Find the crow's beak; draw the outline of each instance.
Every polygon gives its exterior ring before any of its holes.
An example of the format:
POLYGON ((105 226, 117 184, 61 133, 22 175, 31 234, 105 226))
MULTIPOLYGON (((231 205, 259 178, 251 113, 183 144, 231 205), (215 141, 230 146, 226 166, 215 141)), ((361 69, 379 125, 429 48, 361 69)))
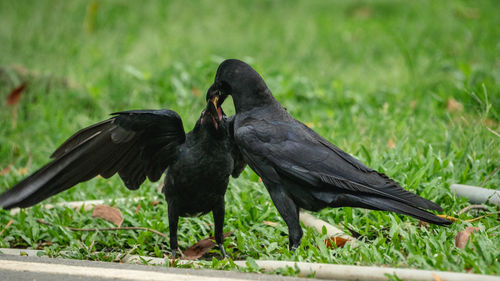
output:
POLYGON ((204 118, 210 118, 213 123, 213 126, 217 129, 220 127, 223 116, 223 112, 221 107, 219 105, 218 107, 219 95, 215 95, 209 99, 207 103, 206 109, 205 109, 203 114, 204 118))
POLYGON ((222 112, 222 108, 218 105, 219 97, 219 95, 214 95, 209 101, 210 105, 207 105, 211 113, 217 120, 217 121, 221 121, 223 116, 222 112))
POLYGON ((219 97, 219 95, 215 95, 210 99, 210 103, 211 101, 216 109, 217 109, 218 105, 219 97))

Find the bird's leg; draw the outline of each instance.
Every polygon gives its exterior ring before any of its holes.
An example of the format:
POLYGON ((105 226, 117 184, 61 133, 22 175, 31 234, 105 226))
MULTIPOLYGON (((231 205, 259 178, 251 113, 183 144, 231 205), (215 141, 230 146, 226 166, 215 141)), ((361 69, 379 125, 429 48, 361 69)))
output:
POLYGON ((173 259, 176 259, 178 247, 177 231, 178 223, 179 216, 177 211, 173 206, 174 204, 169 202, 168 207, 169 232, 170 236, 170 245, 173 259))
POLYGON ((295 203, 281 187, 273 187, 268 189, 271 197, 278 211, 285 221, 288 227, 289 235, 289 247, 290 251, 293 251, 300 246, 301 240, 303 233, 299 220, 299 209, 295 203))
POLYGON ((224 197, 221 198, 212 211, 213 216, 214 220, 214 236, 217 244, 221 252, 222 258, 226 258, 226 254, 225 249, 223 243, 224 236, 223 235, 223 230, 225 211, 224 197))

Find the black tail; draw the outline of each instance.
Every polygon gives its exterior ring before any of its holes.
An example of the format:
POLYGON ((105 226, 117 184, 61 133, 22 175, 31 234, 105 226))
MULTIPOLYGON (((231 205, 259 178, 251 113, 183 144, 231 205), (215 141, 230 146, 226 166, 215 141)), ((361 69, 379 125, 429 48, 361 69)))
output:
POLYGON ((410 216, 429 223, 440 225, 448 225, 452 223, 451 221, 444 219, 424 210, 417 208, 395 200, 379 197, 375 197, 370 195, 366 196, 362 195, 357 195, 356 197, 362 205, 358 207, 360 207, 377 210, 390 211, 410 216))

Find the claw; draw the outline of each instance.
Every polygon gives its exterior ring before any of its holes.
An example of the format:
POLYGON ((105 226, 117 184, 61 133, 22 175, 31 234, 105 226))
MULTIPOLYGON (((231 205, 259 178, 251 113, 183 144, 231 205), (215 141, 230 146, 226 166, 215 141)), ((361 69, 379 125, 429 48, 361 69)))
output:
POLYGON ((227 258, 227 255, 223 244, 221 243, 219 244, 218 245, 219 249, 221 253, 222 258, 225 259, 227 258))

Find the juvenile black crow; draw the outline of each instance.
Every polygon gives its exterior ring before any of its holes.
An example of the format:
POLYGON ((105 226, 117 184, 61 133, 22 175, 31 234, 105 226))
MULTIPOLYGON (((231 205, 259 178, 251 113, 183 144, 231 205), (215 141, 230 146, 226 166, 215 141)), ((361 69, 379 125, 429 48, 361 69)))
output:
POLYGON ((311 129, 295 119, 277 102, 261 76, 247 64, 238 60, 231 59, 222 62, 217 71, 214 83, 207 92, 207 100, 219 96, 218 104, 222 104, 227 95, 232 95, 236 113, 234 123, 234 137, 246 163, 260 176, 276 207, 288 226, 290 249, 294 249, 299 246, 303 234, 299 222, 299 208, 314 211, 318 211, 326 207, 341 207, 346 206, 391 211, 411 216, 427 222, 442 225, 450 224, 450 222, 422 209, 442 210, 438 205, 415 194, 404 190, 400 185, 385 175, 369 168, 359 161, 332 144, 311 129))
POLYGON ((217 102, 217 96, 207 102, 207 106, 191 132, 185 134, 181 118, 177 113, 171 110, 137 110, 114 113, 112 118, 81 130, 64 142, 51 156, 54 160, 20 182, 11 189, 0 195, 0 206, 5 209, 16 207, 29 207, 51 196, 70 188, 78 183, 92 179, 98 175, 108 178, 118 173, 128 189, 137 190, 147 177, 151 181, 157 181, 166 170, 166 174, 163 192, 168 203, 168 214, 170 237, 170 244, 174 258, 178 249, 177 234, 178 217, 183 216, 191 216, 205 214, 212 211, 214 219, 215 239, 224 257, 225 253, 223 245, 223 228, 225 208, 224 199, 230 175, 237 178, 246 165, 233 141, 232 134, 233 118, 227 119, 217 102))

